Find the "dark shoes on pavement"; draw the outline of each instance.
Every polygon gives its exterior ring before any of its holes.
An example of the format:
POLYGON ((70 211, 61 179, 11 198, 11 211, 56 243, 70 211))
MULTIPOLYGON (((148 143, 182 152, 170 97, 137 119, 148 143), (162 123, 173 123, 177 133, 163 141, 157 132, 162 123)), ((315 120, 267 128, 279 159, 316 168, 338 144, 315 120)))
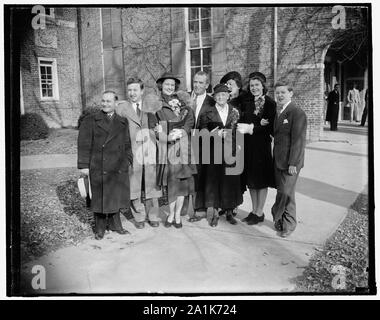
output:
POLYGON ((95 233, 95 238, 96 240, 100 240, 103 239, 104 235, 104 232, 99 232, 95 233))
POLYGON ((153 221, 147 218, 145 221, 146 222, 152 227, 157 227, 159 226, 159 222, 157 221, 153 221))
POLYGON ((174 219, 173 223, 174 227, 178 229, 183 227, 181 220, 178 224, 174 219))
POLYGON ((279 220, 275 222, 274 223, 274 227, 277 231, 282 232, 283 230, 282 222, 283 221, 279 220))
POLYGON ((283 238, 285 238, 292 234, 294 230, 294 229, 292 230, 288 229, 284 229, 283 225, 281 220, 279 220, 274 223, 274 225, 275 229, 280 233, 279 235, 283 238))
POLYGON ((288 237, 291 233, 293 233, 294 230, 283 230, 280 234, 281 237, 284 238, 288 237))
POLYGON ((178 224, 175 220, 174 218, 172 222, 170 222, 168 221, 169 215, 164 223, 164 225, 167 229, 168 228, 172 226, 173 226, 178 229, 178 228, 182 228, 183 226, 181 220, 178 224))
MULTIPOLYGON (((219 211, 219 216, 220 216, 224 215, 227 211, 228 210, 223 209, 219 211)), ((235 211, 232 212, 233 217, 235 217, 237 214, 237 212, 235 211)))
POLYGON ((254 225, 260 223, 264 221, 265 217, 264 213, 260 216, 257 215, 252 213, 252 214, 246 221, 248 225, 254 225))
POLYGON ((130 232, 124 229, 120 229, 122 230, 114 230, 114 232, 115 232, 122 235, 129 234, 130 234, 130 232))
POLYGON ((214 212, 214 213, 209 223, 210 226, 212 227, 216 227, 218 224, 219 216, 217 212, 214 212))
MULTIPOLYGON (((100 240, 104 238, 104 236, 105 232, 96 232, 95 234, 95 238, 96 240, 100 240)), ((111 230, 121 235, 131 234, 130 233, 130 232, 124 229, 119 229, 121 230, 111 230)))
POLYGON ((226 220, 231 224, 236 225, 237 223, 236 219, 234 218, 232 210, 230 211, 229 209, 226 214, 226 220))

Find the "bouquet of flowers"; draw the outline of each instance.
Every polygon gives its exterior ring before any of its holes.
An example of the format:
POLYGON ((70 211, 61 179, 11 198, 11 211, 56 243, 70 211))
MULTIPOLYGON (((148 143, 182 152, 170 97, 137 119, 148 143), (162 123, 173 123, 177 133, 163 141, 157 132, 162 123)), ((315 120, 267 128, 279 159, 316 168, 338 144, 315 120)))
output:
POLYGON ((234 129, 240 117, 239 111, 235 108, 233 108, 231 112, 231 128, 234 129))
POLYGON ((262 115, 265 101, 264 95, 260 97, 254 101, 255 107, 254 114, 258 116, 260 116, 262 115))
POLYGON ((174 98, 170 100, 169 99, 168 104, 173 112, 175 113, 177 117, 179 117, 181 112, 181 104, 179 100, 180 99, 174 98))

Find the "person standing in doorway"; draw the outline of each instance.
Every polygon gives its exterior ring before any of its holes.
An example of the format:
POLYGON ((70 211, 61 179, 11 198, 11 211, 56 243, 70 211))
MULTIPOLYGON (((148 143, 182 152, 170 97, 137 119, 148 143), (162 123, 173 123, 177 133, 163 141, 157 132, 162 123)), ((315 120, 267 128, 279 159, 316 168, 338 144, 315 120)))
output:
POLYGON ((348 93, 347 99, 350 105, 350 122, 355 121, 355 122, 359 122, 360 94, 358 89, 357 88, 357 84, 355 83, 354 82, 353 87, 348 93))
POLYGON ((334 90, 330 92, 327 99, 328 103, 326 115, 326 121, 329 121, 330 125, 330 130, 333 131, 337 131, 337 126, 339 110, 339 105, 340 99, 339 88, 340 88, 339 84, 335 84, 334 89, 334 90))

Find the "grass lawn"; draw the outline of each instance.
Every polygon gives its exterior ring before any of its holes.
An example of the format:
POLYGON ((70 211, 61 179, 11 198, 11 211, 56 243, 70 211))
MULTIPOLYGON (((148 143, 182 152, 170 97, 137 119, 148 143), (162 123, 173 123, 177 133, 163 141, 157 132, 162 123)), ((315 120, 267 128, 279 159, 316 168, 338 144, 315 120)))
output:
POLYGON ((58 169, 29 170, 21 171, 20 184, 20 194, 21 202, 20 206, 21 238, 21 257, 22 263, 32 260, 51 251, 63 246, 73 245, 79 242, 88 236, 92 236, 92 230, 93 218, 92 213, 85 207, 85 202, 80 196, 76 185, 79 174, 77 168, 62 168, 58 169))
POLYGON ((348 292, 353 293, 358 292, 365 293, 369 286, 368 281, 368 246, 369 242, 368 235, 368 195, 362 192, 351 207, 345 219, 334 234, 327 240, 323 248, 313 255, 303 274, 295 279, 296 287, 295 291, 300 292, 308 292, 331 293, 348 292), (332 284, 333 279, 339 274, 344 276, 344 281, 334 288, 332 284))
POLYGON ((20 155, 23 156, 27 155, 50 154, 77 154, 77 144, 78 130, 74 129, 50 129, 49 135, 47 139, 34 140, 28 141, 20 141, 20 155))

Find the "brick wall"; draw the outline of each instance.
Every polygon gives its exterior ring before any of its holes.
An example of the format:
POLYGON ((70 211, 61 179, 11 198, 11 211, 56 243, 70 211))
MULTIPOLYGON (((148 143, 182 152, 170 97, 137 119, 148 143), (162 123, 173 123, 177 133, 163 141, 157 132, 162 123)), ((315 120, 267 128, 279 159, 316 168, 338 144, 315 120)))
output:
POLYGON ((242 8, 230 8, 226 9, 225 17, 227 64, 227 71, 237 70, 242 76, 245 88, 247 85, 248 75, 252 72, 259 71, 265 74, 267 78, 269 88, 273 87, 273 8, 253 8, 246 7, 242 8))
POLYGON ((171 29, 170 8, 126 8, 122 10, 122 27, 124 59, 125 80, 132 76, 137 76, 141 78, 145 84, 147 93, 155 90, 156 86, 155 82, 165 70, 171 71, 171 29))
POLYGON ((84 88, 83 100, 83 106, 88 107, 100 103, 102 93, 104 89, 103 74, 102 49, 100 18, 100 8, 80 8, 80 20, 81 54, 82 58, 81 62, 82 72, 84 76, 82 80, 84 88))
POLYGON ((75 126, 81 111, 81 105, 78 42, 76 20, 76 9, 69 9, 61 8, 56 10, 55 22, 47 22, 43 37, 48 37, 56 43, 56 48, 47 46, 42 46, 36 45, 35 38, 35 33, 40 31, 33 30, 31 26, 26 29, 26 34, 21 49, 21 66, 23 81, 23 92, 25 112, 35 112, 41 114, 50 127, 62 127, 75 126), (40 90, 38 64, 38 57, 51 58, 55 58, 57 63, 59 100, 55 101, 41 101, 40 96, 40 90), (65 25, 57 25, 57 21, 69 22, 69 26, 65 25))

